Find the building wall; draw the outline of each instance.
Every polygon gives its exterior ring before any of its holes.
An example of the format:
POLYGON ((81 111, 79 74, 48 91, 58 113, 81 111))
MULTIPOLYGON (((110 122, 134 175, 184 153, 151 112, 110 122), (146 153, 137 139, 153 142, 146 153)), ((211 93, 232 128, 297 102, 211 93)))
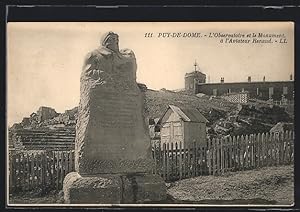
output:
POLYGON ((265 81, 267 82, 251 82, 229 83, 217 83, 197 84, 195 88, 195 93, 203 93, 209 95, 214 95, 215 92, 219 96, 225 94, 229 92, 240 92, 245 91, 249 92, 249 98, 254 98, 264 100, 268 100, 273 87, 273 95, 271 95, 274 100, 281 100, 284 88, 285 86, 287 89, 287 94, 285 94, 285 98, 289 100, 293 100, 294 81, 275 81, 271 82, 265 81))
POLYGON ((193 142, 195 142, 200 145, 202 144, 205 145, 206 143, 206 125, 205 123, 193 122, 184 122, 184 144, 193 145, 193 142))
POLYGON ((195 83, 205 83, 206 81, 206 75, 198 71, 193 71, 195 72, 187 73, 185 75, 185 90, 190 90, 194 91, 195 89, 195 83))
POLYGON ((165 115, 164 117, 168 117, 167 118, 165 121, 163 118, 162 122, 161 133, 160 132, 161 138, 161 143, 181 142, 183 142, 184 133, 183 130, 183 123, 175 113, 170 109, 169 109, 165 115))

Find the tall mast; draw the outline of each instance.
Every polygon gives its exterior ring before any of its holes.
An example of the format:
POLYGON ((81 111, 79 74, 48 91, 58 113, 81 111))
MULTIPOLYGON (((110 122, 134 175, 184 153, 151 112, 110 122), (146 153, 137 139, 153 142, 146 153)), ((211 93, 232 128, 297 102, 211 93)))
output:
POLYGON ((197 67, 198 65, 196 61, 196 59, 194 65, 195 67, 195 71, 197 71, 197 67))

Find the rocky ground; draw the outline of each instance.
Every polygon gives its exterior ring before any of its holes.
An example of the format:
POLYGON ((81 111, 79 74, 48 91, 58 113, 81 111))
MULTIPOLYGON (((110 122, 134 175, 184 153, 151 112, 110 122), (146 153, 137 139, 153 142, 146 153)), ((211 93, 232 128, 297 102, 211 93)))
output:
MULTIPOLYGON (((222 176, 201 176, 183 180, 168 184, 168 200, 159 203, 164 204, 231 204, 274 205, 292 205, 294 201, 294 167, 290 165, 288 166, 269 167, 253 170, 227 173, 222 176)), ((37 191, 33 191, 29 193, 23 193, 16 195, 10 197, 10 203, 19 204, 58 204, 63 203, 63 196, 62 192, 54 191, 47 194, 42 194, 37 191)))
POLYGON ((198 109, 206 118, 209 122, 207 124, 208 133, 209 137, 220 137, 228 135, 232 136, 241 135, 262 133, 269 132, 271 128, 279 122, 294 123, 293 108, 291 107, 286 108, 278 106, 266 101, 252 100, 245 104, 231 103, 221 98, 204 95, 201 96, 192 94, 174 92, 163 89, 158 91, 154 90, 147 90, 145 93, 145 109, 147 117, 156 118, 160 118, 167 109, 169 104, 181 107, 192 107, 198 109))
POLYGON ((277 167, 268 167, 255 170, 235 172, 228 173, 223 176, 202 176, 178 181, 170 185, 168 192, 174 202, 190 203, 223 204, 269 204, 292 205, 294 201, 294 181, 293 166, 281 166, 277 167))

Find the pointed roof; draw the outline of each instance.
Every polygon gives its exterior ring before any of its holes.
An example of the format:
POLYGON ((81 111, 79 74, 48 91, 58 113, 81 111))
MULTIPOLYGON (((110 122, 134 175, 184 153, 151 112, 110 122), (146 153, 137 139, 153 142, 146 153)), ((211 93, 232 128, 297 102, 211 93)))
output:
POLYGON ((181 107, 181 108, 178 107, 173 105, 169 105, 169 108, 181 118, 182 118, 183 121, 188 122, 210 122, 195 108, 185 108, 181 107))
POLYGON ((279 122, 274 126, 272 127, 270 131, 271 133, 274 132, 280 131, 284 132, 288 130, 289 131, 294 130, 294 125, 293 123, 279 122))

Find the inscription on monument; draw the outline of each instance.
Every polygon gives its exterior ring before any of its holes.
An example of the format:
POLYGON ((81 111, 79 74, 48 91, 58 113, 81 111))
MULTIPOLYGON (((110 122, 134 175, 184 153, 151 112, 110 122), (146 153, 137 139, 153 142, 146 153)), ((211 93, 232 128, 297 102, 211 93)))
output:
POLYGON ((101 118, 99 121, 99 126, 106 128, 131 128, 135 126, 137 122, 137 113, 136 109, 140 105, 131 98, 137 98, 137 95, 127 94, 121 95, 118 93, 105 93, 99 96, 97 100, 97 105, 98 103, 97 109, 101 118), (107 96, 107 99, 104 99, 103 96, 107 96))

